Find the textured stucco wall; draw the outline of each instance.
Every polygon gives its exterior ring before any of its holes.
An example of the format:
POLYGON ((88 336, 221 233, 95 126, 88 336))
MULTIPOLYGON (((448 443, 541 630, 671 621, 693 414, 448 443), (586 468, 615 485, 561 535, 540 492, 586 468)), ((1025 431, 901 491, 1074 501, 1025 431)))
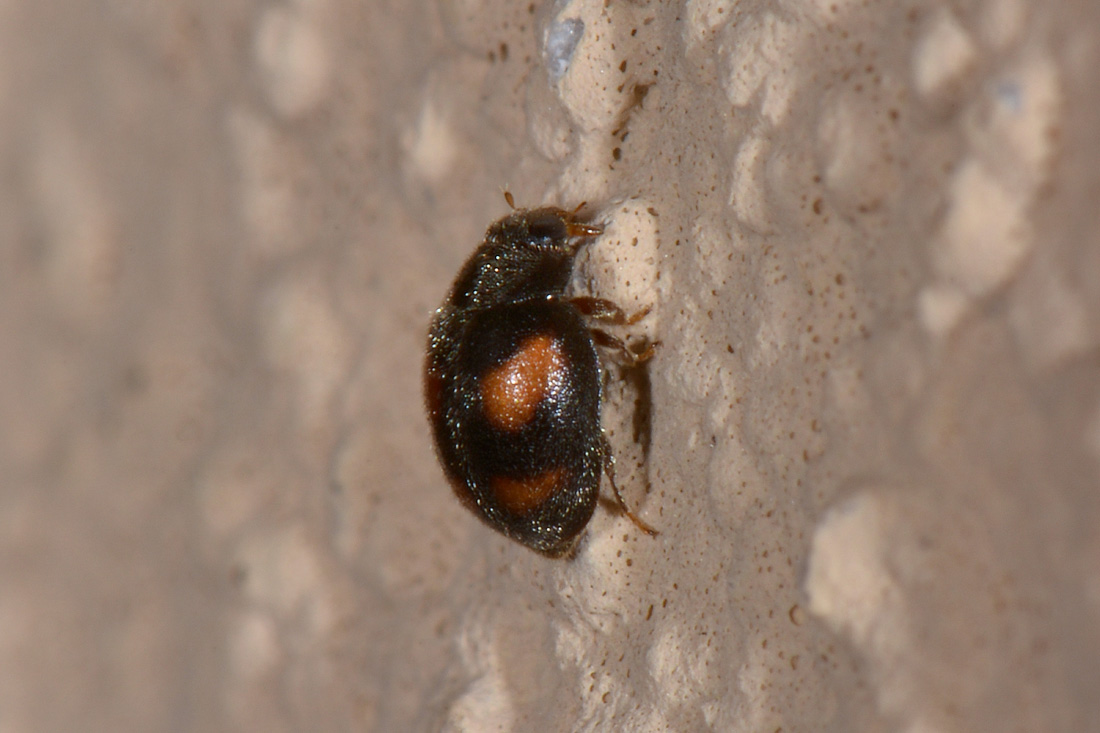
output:
POLYGON ((0 731, 247 730, 1025 731, 1097 729, 1100 718, 1100 443, 1100 6, 1091 0, 623 2, 232 0, 226 2, 0 3, 0 627, 0 731), (503 187, 522 205, 587 203, 608 231, 586 252, 576 286, 653 312, 635 328, 662 343, 643 378, 609 382, 606 418, 628 501, 662 533, 650 539, 605 505, 572 561, 548 561, 487 531, 452 498, 431 453, 418 384, 426 324, 459 265, 505 206, 503 187))

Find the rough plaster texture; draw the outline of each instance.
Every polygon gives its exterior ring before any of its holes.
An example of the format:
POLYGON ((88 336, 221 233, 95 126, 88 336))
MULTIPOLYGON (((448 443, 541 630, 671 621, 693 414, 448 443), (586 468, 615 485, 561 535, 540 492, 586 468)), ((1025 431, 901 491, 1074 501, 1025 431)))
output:
POLYGON ((544 2, 502 0, 125 2, 0 2, 0 730, 729 731, 1038 731, 1100 729, 1100 147, 1100 6, 1091 0, 1041 4, 1023 0, 544 2), (598 512, 574 561, 548 561, 486 530, 451 497, 431 453, 418 385, 425 327, 456 269, 504 207, 503 186, 523 205, 587 203, 608 230, 587 252, 576 286, 654 311, 638 328, 663 343, 644 378, 609 382, 606 416, 629 500, 662 533, 649 539, 609 506, 598 512))

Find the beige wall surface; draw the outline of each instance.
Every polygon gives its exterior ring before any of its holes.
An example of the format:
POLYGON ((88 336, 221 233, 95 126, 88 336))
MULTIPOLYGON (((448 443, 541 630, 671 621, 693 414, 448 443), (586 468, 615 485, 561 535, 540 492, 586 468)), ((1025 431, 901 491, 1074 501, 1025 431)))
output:
POLYGON ((1074 731, 1100 729, 1100 4, 1093 1, 617 0, 318 0, 0 3, 0 731, 1074 731), (506 208, 504 188, 522 205, 580 205, 605 229, 579 259, 574 288, 652 312, 623 335, 661 341, 655 359, 629 379, 609 368, 603 411, 626 499, 661 534, 648 537, 603 501, 572 559, 548 560, 490 531, 453 498, 432 452, 419 383, 427 325, 461 263, 506 208))

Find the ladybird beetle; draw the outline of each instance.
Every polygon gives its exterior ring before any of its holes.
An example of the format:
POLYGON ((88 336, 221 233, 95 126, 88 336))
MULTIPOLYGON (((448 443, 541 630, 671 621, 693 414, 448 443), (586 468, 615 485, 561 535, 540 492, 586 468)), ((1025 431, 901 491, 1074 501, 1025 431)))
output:
POLYGON ((614 459, 601 426, 601 364, 596 345, 612 349, 626 365, 638 365, 652 356, 656 343, 637 353, 611 334, 589 326, 591 322, 619 325, 636 323, 649 309, 629 316, 611 301, 590 297, 568 297, 565 293, 579 248, 603 229, 575 221, 573 212, 547 207, 516 211, 490 226, 483 242, 464 265, 430 327, 425 368, 425 394, 435 445, 446 476, 460 500, 491 527, 537 552, 554 558, 570 553, 595 510, 602 474, 607 473, 617 502, 626 515, 646 533, 657 534, 625 505, 614 480, 614 459))

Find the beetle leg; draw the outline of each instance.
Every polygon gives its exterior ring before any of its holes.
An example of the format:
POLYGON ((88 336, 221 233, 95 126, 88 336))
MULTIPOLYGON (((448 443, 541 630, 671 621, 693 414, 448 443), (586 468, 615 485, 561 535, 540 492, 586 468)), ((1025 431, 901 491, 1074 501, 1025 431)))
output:
POLYGON ((615 481, 614 473, 615 459, 610 444, 605 435, 601 435, 601 439, 603 459, 603 468, 608 477, 616 502, 623 513, 641 530, 650 536, 657 536, 659 532, 639 517, 627 506, 615 481))
POLYGON ((627 346, 625 342, 613 335, 599 329, 591 329, 590 332, 597 345, 613 350, 617 355, 621 363, 628 367, 636 367, 648 361, 653 357, 660 342, 656 341, 651 343, 641 352, 637 352, 627 346))
POLYGON ((599 224, 586 224, 580 223, 575 220, 580 211, 586 206, 587 202, 582 202, 570 212, 564 212, 567 225, 567 234, 571 237, 592 237, 600 235, 603 231, 603 226, 599 224))
POLYGON ((569 237, 594 237, 599 235, 604 231, 601 225, 584 224, 571 221, 567 223, 567 233, 569 237))
POLYGON ((608 325, 633 325, 649 314, 651 306, 646 306, 634 313, 629 315, 619 306, 609 300, 587 296, 576 296, 568 299, 569 303, 579 310, 585 316, 608 325))

